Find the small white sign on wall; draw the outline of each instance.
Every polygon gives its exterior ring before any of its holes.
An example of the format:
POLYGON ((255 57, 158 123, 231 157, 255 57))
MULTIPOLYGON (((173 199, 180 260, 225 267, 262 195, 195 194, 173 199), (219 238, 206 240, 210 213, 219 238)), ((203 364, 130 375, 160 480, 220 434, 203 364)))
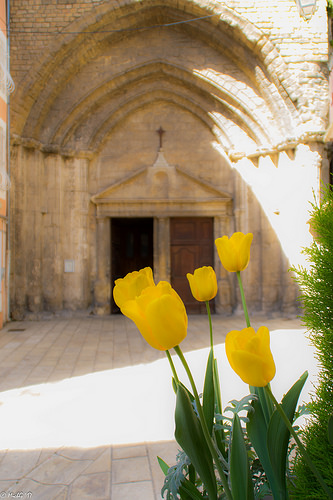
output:
POLYGON ((75 270, 75 262, 74 260, 66 259, 64 261, 64 272, 67 273, 73 273, 75 270))

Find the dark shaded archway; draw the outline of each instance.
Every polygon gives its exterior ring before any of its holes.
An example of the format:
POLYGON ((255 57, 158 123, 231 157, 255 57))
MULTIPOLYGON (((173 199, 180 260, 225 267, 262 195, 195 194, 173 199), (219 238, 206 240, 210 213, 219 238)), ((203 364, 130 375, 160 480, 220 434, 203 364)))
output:
MULTIPOLYGON (((153 269, 153 218, 111 218, 111 289, 113 289, 114 281, 119 278, 123 278, 128 273, 139 270, 145 267, 150 267, 153 269)), ((112 296, 111 308, 111 312, 119 312, 119 308, 116 306, 112 296)))

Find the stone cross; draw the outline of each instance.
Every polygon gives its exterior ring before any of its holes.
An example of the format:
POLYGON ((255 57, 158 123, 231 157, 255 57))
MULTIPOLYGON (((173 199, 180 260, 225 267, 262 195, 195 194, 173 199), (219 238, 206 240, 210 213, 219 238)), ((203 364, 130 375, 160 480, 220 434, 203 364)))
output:
POLYGON ((161 125, 160 128, 156 131, 159 136, 159 147, 161 150, 162 146, 162 137, 165 132, 165 129, 164 131, 161 125))

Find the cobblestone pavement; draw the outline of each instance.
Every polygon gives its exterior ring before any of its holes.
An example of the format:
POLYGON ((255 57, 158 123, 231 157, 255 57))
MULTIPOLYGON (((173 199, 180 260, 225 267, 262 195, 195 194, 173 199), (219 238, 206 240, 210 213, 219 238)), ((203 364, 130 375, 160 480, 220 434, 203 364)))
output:
MULTIPOLYGON (((172 466, 178 448, 173 440, 173 420, 174 396, 171 385, 171 373, 165 354, 154 350, 144 341, 133 324, 123 316, 98 317, 83 315, 77 317, 59 318, 36 322, 30 321, 8 323, 0 334, 0 498, 31 498, 35 500, 132 500, 159 500, 163 477, 156 459, 157 454, 172 466)), ((270 319, 255 317, 252 323, 255 328, 265 323, 270 329, 272 348, 277 366, 277 375, 271 384, 278 399, 307 368, 311 374, 302 398, 307 399, 316 371, 313 354, 299 320, 279 318, 270 319)), ((223 403, 246 394, 248 389, 231 370, 225 358, 223 341, 227 332, 232 329, 240 329, 245 326, 242 316, 223 317, 215 315, 213 319, 216 354, 219 361, 223 403)), ((189 333, 182 346, 200 390, 202 383, 209 343, 208 324, 206 316, 189 316, 189 333)))

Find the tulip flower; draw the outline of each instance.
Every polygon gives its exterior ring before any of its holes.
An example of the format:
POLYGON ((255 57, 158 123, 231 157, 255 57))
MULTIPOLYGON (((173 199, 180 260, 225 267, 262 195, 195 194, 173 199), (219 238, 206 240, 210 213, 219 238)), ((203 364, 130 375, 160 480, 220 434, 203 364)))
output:
POLYGON ((140 295, 144 288, 155 285, 153 277, 153 273, 151 267, 146 267, 146 268, 136 271, 129 273, 123 278, 117 279, 115 282, 115 286, 113 292, 114 299, 119 308, 122 309, 123 304, 127 302, 128 300, 132 300, 136 297, 140 295))
POLYGON ((250 257, 250 248, 253 237, 253 233, 244 234, 240 232, 237 232, 232 235, 230 239, 226 236, 216 239, 215 242, 221 263, 226 270, 230 272, 239 272, 244 270, 248 265, 250 257))
POLYGON ((216 275, 214 269, 210 266, 204 266, 195 270, 193 274, 187 273, 187 276, 193 297, 198 301, 203 302, 209 301, 215 297, 217 293, 217 282, 216 275))
MULTIPOLYGON (((179 296, 169 283, 162 281, 155 285, 145 287, 139 295, 122 303, 121 308, 121 312, 133 321, 146 341, 154 348, 160 350, 168 350, 176 346, 186 337, 188 320, 184 304, 179 296)), ((133 283, 129 282, 130 292, 133 283)))
POLYGON ((270 348, 270 335, 267 327, 263 326, 257 330, 257 334, 251 326, 240 331, 233 330, 227 334, 225 343, 226 353, 230 364, 232 368, 240 377, 246 383, 255 387, 264 387, 274 378, 276 369, 273 357, 270 348))

